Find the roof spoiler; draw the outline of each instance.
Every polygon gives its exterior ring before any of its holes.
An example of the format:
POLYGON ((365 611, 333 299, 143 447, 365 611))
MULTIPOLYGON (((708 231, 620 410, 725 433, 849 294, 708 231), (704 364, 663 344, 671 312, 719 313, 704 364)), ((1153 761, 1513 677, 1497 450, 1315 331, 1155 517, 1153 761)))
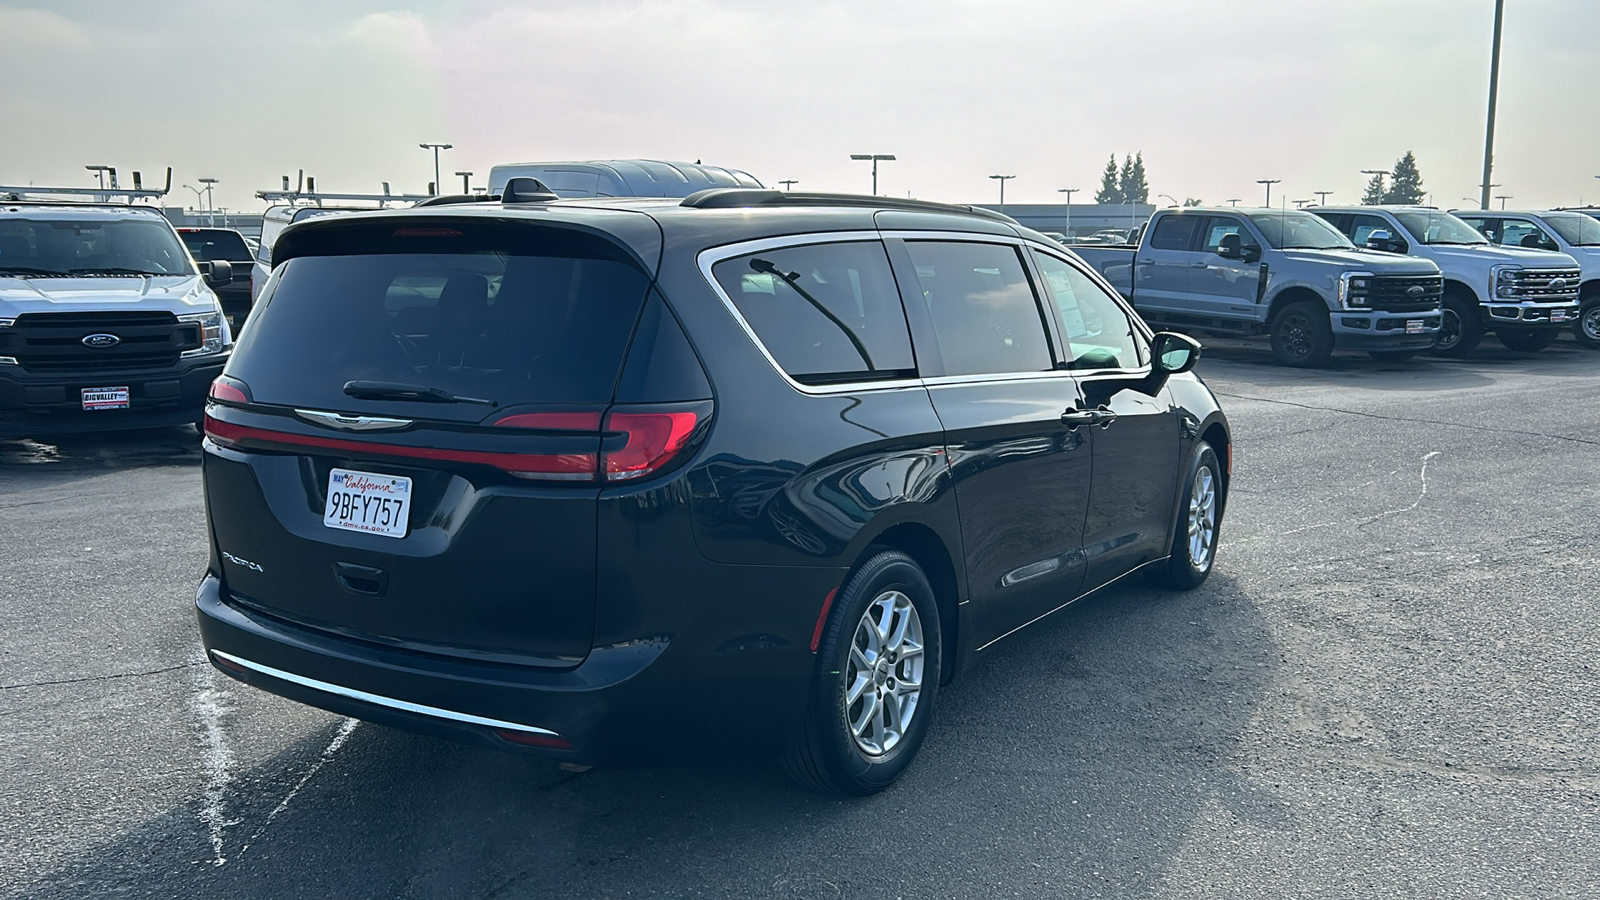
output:
POLYGON ((834 207, 888 209, 969 215, 1010 224, 1018 224, 1013 218, 998 212, 978 207, 909 199, 834 193, 788 192, 766 189, 734 188, 710 188, 693 193, 683 199, 681 206, 699 209, 720 209, 762 207, 834 207))

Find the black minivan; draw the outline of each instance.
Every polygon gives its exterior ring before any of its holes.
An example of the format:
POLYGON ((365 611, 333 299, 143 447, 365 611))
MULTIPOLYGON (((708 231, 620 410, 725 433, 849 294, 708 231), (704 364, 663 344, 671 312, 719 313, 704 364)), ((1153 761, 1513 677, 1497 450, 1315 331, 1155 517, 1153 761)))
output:
POLYGON ((228 676, 305 703, 390 726, 470 738, 586 765, 683 754, 746 758, 769 751, 805 786, 857 795, 887 787, 907 766, 926 734, 940 687, 1006 636, 1135 571, 1177 588, 1197 587, 1211 571, 1229 481, 1230 431, 1213 395, 1190 370, 1200 350, 1187 336, 1152 333, 1096 275, 1057 243, 988 211, 914 201, 727 188, 670 200, 563 200, 509 188, 506 200, 314 219, 285 230, 274 249, 275 266, 207 409, 204 475, 212 555, 196 601, 209 660, 228 676))

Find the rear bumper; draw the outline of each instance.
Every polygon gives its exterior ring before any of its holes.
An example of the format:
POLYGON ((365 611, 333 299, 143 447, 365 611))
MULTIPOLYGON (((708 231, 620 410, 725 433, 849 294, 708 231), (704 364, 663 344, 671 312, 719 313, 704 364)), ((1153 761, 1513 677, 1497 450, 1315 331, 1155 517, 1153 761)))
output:
POLYGON ((736 658, 712 666, 666 637, 595 648, 579 666, 563 670, 446 658, 388 648, 305 628, 229 603, 221 580, 208 573, 197 590, 196 605, 202 641, 211 664, 225 674, 263 690, 333 712, 410 731, 567 760, 614 764, 704 755, 717 746, 726 752, 729 728, 740 733, 739 752, 752 750, 747 736, 776 750, 800 722, 809 685, 811 654, 802 652, 778 672, 768 665, 740 670, 736 658), (728 710, 741 710, 736 724, 727 721, 728 710))
POLYGON ((33 373, 13 365, 0 365, 0 437, 23 437, 172 426, 196 422, 203 411, 211 382, 220 375, 229 357, 226 352, 201 359, 188 360, 172 368, 131 372, 102 371, 33 373), (82 410, 81 396, 83 388, 128 387, 130 407, 123 409, 82 410))
POLYGON ((1379 310, 1334 311, 1329 315, 1336 346, 1341 349, 1376 350, 1424 350, 1431 347, 1440 328, 1441 312, 1435 309, 1426 312, 1398 313, 1379 310), (1408 322, 1422 322, 1421 332, 1407 332, 1408 322))

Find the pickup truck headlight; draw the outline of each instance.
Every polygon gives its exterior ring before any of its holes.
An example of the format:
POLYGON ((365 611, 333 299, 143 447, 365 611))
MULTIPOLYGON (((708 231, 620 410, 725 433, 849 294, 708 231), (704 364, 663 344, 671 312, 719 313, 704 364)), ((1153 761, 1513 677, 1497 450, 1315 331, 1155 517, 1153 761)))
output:
POLYGON ((1521 269, 1516 267, 1497 266, 1492 269, 1491 283, 1492 293, 1495 298, 1512 299, 1518 298, 1521 292, 1520 282, 1521 278, 1521 269))
POLYGON ((1339 296, 1341 305, 1347 308, 1367 308, 1370 304, 1370 293, 1373 277, 1372 273, 1360 272, 1347 272, 1340 275, 1339 296))
POLYGON ((182 356, 187 357, 206 355, 218 353, 224 348, 226 326, 220 309, 205 313, 178 316, 180 322, 198 324, 201 329, 201 347, 192 350, 184 351, 182 356))

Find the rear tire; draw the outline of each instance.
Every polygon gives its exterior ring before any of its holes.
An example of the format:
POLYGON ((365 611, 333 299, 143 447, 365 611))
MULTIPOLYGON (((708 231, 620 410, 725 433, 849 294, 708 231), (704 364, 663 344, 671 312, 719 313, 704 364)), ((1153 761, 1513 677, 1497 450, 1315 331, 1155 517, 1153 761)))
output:
POLYGON ((1209 443, 1200 441, 1192 454, 1175 523, 1167 563, 1153 571, 1151 580, 1163 586, 1179 590, 1189 590, 1197 587, 1206 580, 1214 566, 1221 521, 1223 490, 1220 467, 1216 454, 1209 443))
POLYGON ((1477 347, 1483 337, 1483 330, 1478 318, 1479 307, 1474 298, 1453 294, 1444 299, 1441 312, 1441 327, 1436 337, 1432 352, 1437 355, 1452 357, 1464 356, 1477 347))
POLYGON ((1275 360, 1283 365, 1297 367, 1315 367, 1323 365, 1332 353, 1333 337, 1327 311, 1322 305, 1308 301, 1300 301, 1285 306, 1274 318, 1270 326, 1271 346, 1275 360))
POLYGON ((1523 352, 1539 352, 1549 347, 1557 338, 1559 333, 1555 328, 1538 330, 1524 329, 1502 329, 1496 332, 1497 339, 1508 349, 1523 352))
POLYGON ((849 576, 836 598, 819 642, 805 731, 779 759, 786 773, 801 785, 817 792, 863 796, 882 790, 899 778, 910 764, 925 737, 934 710, 942 664, 942 638, 935 594, 925 574, 912 558, 899 550, 879 549, 849 576))
POLYGON ((1578 341, 1585 346, 1593 348, 1600 347, 1600 293, 1591 293, 1582 303, 1573 330, 1578 341))

